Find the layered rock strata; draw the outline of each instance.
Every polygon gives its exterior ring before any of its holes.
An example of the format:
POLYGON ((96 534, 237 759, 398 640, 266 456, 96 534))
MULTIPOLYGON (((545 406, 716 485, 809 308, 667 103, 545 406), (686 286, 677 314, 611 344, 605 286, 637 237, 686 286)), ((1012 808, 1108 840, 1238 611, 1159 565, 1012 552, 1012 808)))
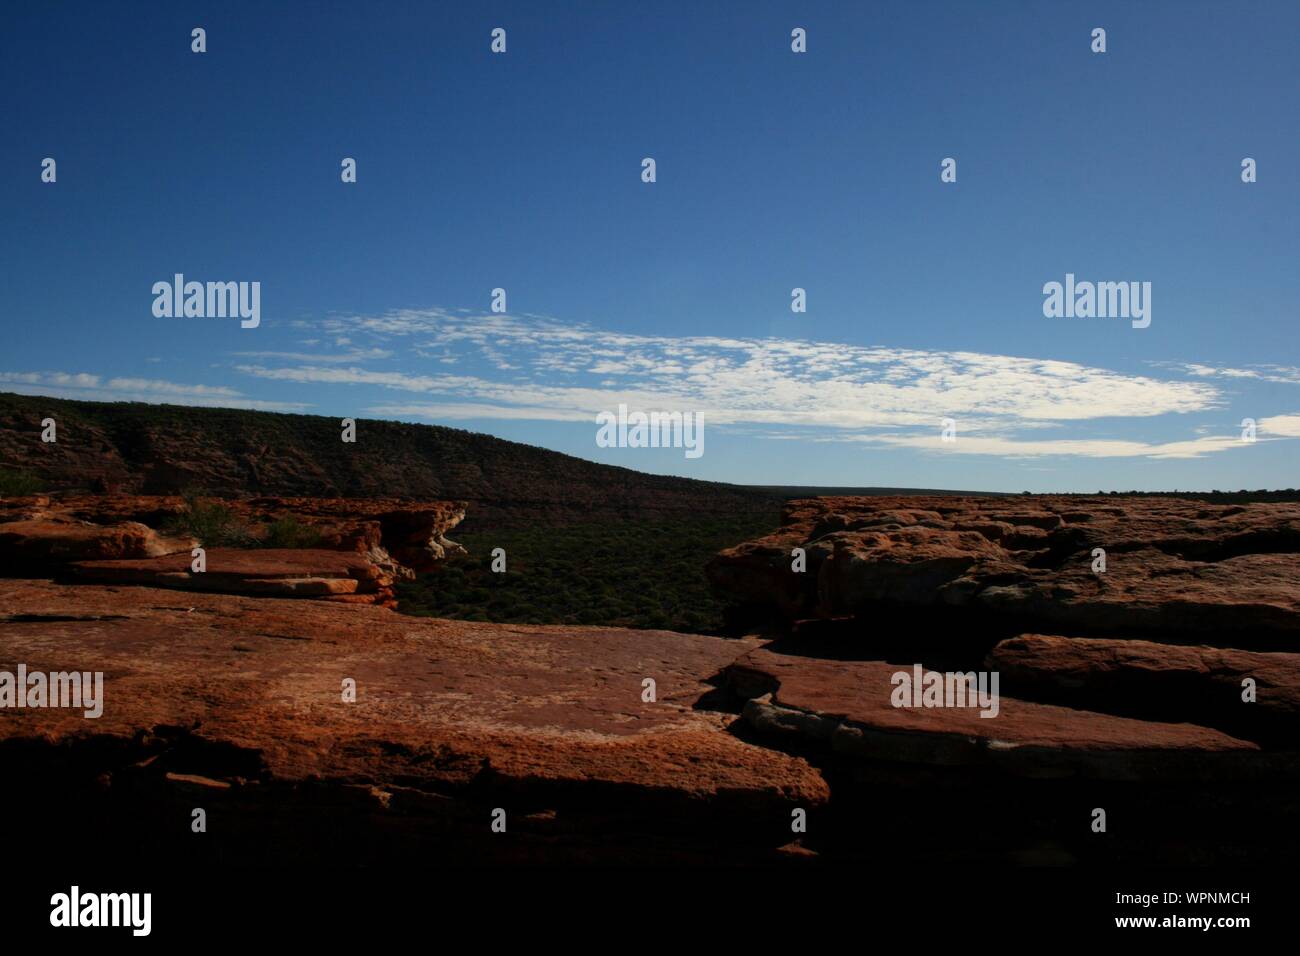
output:
POLYGON ((432 569, 462 548, 445 535, 464 518, 464 504, 453 502, 413 502, 396 499, 257 498, 204 502, 197 505, 221 516, 223 535, 238 538, 243 548, 205 546, 205 571, 191 570, 192 550, 204 542, 191 533, 166 529, 186 526, 191 502, 175 496, 69 495, 16 498, 0 504, 0 572, 12 575, 69 574, 81 580, 249 594, 320 598, 335 601, 395 606, 393 583, 432 569), (306 544, 300 547, 264 547, 283 523, 306 544))

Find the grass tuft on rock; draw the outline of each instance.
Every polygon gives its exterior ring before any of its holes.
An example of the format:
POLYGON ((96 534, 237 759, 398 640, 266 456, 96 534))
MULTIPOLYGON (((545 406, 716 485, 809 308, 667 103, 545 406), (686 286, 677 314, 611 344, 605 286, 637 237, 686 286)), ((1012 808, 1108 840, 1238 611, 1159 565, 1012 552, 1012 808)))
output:
POLYGON ((0 498, 21 497, 36 494, 42 491, 44 486, 40 479, 26 471, 4 468, 0 468, 0 498))

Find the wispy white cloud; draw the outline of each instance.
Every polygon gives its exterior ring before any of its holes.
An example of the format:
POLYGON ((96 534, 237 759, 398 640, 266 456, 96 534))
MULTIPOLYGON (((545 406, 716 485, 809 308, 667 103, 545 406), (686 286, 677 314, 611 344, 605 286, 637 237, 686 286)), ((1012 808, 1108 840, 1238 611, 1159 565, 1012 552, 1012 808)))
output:
MULTIPOLYGON (((1238 436, 1198 420, 1180 426, 1167 421, 1136 428, 1137 422, 1220 410, 1227 402, 1216 380, 1255 379, 1286 381, 1299 370, 1273 365, 1238 369, 1163 363, 1181 377, 1128 374, 1072 362, 981 353, 858 346, 795 339, 641 335, 563 323, 539 316, 479 315, 463 310, 402 310, 377 316, 333 316, 309 328, 342 350, 337 353, 293 350, 235 351, 237 371, 252 378, 308 386, 360 387, 401 394, 363 406, 370 415, 444 421, 476 419, 593 422, 596 413, 624 404, 636 410, 695 412, 712 426, 727 426, 737 433, 778 440, 849 441, 885 448, 1030 459, 1048 457, 1187 459, 1247 446, 1238 436), (958 419, 958 442, 940 442, 940 419, 958 419)), ((310 403, 259 401, 233 388, 63 372, 6 372, 0 378, 12 390, 69 397, 297 411, 313 407, 310 403)), ((1300 415, 1279 415, 1259 419, 1260 440, 1300 438, 1300 415)))
POLYGON ((374 348, 370 349, 356 349, 340 354, 316 353, 285 351, 238 351, 229 354, 243 358, 270 359, 294 362, 333 364, 339 364, 390 359, 394 353, 390 350, 374 348))
POLYGON ((1073 456, 1095 458, 1145 457, 1155 459, 1186 459, 1203 457, 1211 453, 1249 447, 1239 436, 1206 436, 1191 440, 1167 442, 1151 442, 1099 439, 1064 439, 1026 440, 997 436, 959 436, 955 441, 943 442, 939 432, 930 435, 882 436, 861 436, 854 440, 953 454, 990 455, 1009 458, 1031 458, 1049 456, 1073 456))
POLYGON ((321 324, 327 334, 394 346, 430 362, 428 373, 308 362, 288 365, 246 364, 239 371, 262 379, 310 384, 369 386, 419 396, 418 400, 382 402, 368 406, 369 414, 441 421, 475 419, 591 422, 596 413, 623 403, 636 410, 695 411, 707 421, 771 439, 862 442, 879 446, 1007 457, 1196 458, 1242 446, 1238 435, 1218 435, 1200 422, 1185 427, 1191 438, 1158 441, 1076 434, 1085 421, 1093 432, 1105 423, 1209 411, 1224 405, 1222 393, 1200 366, 1179 367, 1194 380, 1126 374, 1071 362, 991 354, 857 346, 792 339, 640 335, 569 324, 538 316, 484 315, 433 309, 396 311, 377 316, 332 317, 321 324), (945 416, 959 419, 961 436, 957 443, 941 443, 938 424, 945 416), (1070 426, 1076 435, 1040 437, 1040 433, 1070 426))
POLYGON ((585 423, 591 421, 591 416, 564 410, 554 410, 531 407, 516 407, 501 405, 466 403, 431 403, 409 404, 394 403, 369 406, 367 410, 370 414, 387 418, 397 417, 420 418, 433 421, 477 419, 501 420, 554 421, 580 421, 585 423))
POLYGON ((1266 435, 1272 435, 1281 437, 1300 438, 1300 414, 1287 414, 1262 418, 1257 424, 1257 431, 1266 435))
POLYGON ((1238 379, 1287 384, 1300 384, 1300 368, 1273 364, 1260 364, 1250 365, 1244 368, 1215 366, 1195 363, 1151 362, 1152 365, 1175 370, 1185 374, 1201 378, 1238 379))
POLYGON ((1111 418, 1128 419, 1207 410, 1220 403, 1220 391, 1212 384, 1124 374, 1070 362, 989 354, 867 347, 791 339, 640 335, 569 324, 535 316, 481 315, 435 309, 394 311, 377 316, 330 317, 321 324, 325 333, 387 344, 402 339, 402 354, 426 356, 434 369, 455 361, 462 374, 417 374, 353 366, 334 368, 315 362, 287 366, 241 365, 238 370, 258 378, 313 384, 365 385, 429 396, 434 401, 373 405, 375 413, 419 415, 433 419, 480 417, 591 420, 595 413, 622 403, 645 410, 692 410, 716 425, 800 426, 855 431, 930 427, 943 416, 962 416, 967 428, 1036 427, 1061 422, 1111 418))
POLYGON ((134 401, 157 404, 171 403, 195 406, 236 408, 275 411, 299 411, 311 407, 308 403, 262 401, 245 397, 240 391, 227 387, 176 383, 164 380, 120 377, 106 378, 95 374, 52 371, 33 372, 0 372, 0 382, 6 389, 22 394, 100 401, 134 401))

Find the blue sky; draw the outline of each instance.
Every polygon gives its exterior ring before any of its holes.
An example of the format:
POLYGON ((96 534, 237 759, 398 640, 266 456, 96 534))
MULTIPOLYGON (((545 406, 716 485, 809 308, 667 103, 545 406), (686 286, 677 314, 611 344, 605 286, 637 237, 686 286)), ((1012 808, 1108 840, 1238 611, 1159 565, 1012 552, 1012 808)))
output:
POLYGON ((1300 181, 1300 3, 795 3, 313 4, 52 4, 5 11, 0 22, 0 261, 6 349, 0 356, 0 389, 72 397, 224 405, 450 424, 642 470, 737 482, 1039 490, 1264 488, 1300 485, 1300 181), (195 281, 260 281, 262 324, 250 330, 229 319, 154 317, 152 286, 178 272, 195 281), (1135 330, 1126 319, 1044 317, 1043 286, 1070 273, 1082 280, 1151 282, 1151 327, 1135 330), (707 450, 597 448, 595 415, 619 405, 703 415, 707 450), (358 182, 340 182, 341 158, 357 159, 358 182), (807 29, 808 53, 790 52, 792 28, 807 29), (1240 442, 1242 418, 1258 420, 1258 442, 1240 442), (489 52, 492 28, 507 30, 507 53, 489 52), (1107 29, 1107 53, 1090 52, 1092 28, 1107 29), (944 157, 957 159, 957 183, 939 182, 944 157), (507 290, 507 314, 488 311, 495 287, 507 290), (807 289, 807 313, 790 312, 793 287, 807 289), (194 26, 207 29, 207 53, 190 52, 194 26), (957 442, 939 442, 942 417, 957 422, 957 442), (57 159, 57 183, 40 182, 43 158, 57 159), (1258 182, 1241 182, 1242 158, 1257 160, 1258 182), (656 159, 657 182, 641 182, 642 157, 656 159))

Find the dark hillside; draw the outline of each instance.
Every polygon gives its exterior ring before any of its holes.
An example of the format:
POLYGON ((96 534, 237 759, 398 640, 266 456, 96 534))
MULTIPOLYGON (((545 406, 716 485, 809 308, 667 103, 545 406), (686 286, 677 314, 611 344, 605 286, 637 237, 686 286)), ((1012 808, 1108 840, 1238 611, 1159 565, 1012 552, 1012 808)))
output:
POLYGON ((452 499, 468 501, 471 528, 496 524, 559 523, 602 516, 667 519, 692 513, 770 510, 780 497, 766 490, 646 474, 456 428, 358 419, 355 444, 342 443, 339 419, 242 410, 129 403, 97 403, 0 393, 0 468, 34 477, 45 490, 77 489, 155 494, 193 489, 228 497, 246 495, 452 499), (58 443, 42 444, 40 421, 49 416, 57 421, 58 443))

